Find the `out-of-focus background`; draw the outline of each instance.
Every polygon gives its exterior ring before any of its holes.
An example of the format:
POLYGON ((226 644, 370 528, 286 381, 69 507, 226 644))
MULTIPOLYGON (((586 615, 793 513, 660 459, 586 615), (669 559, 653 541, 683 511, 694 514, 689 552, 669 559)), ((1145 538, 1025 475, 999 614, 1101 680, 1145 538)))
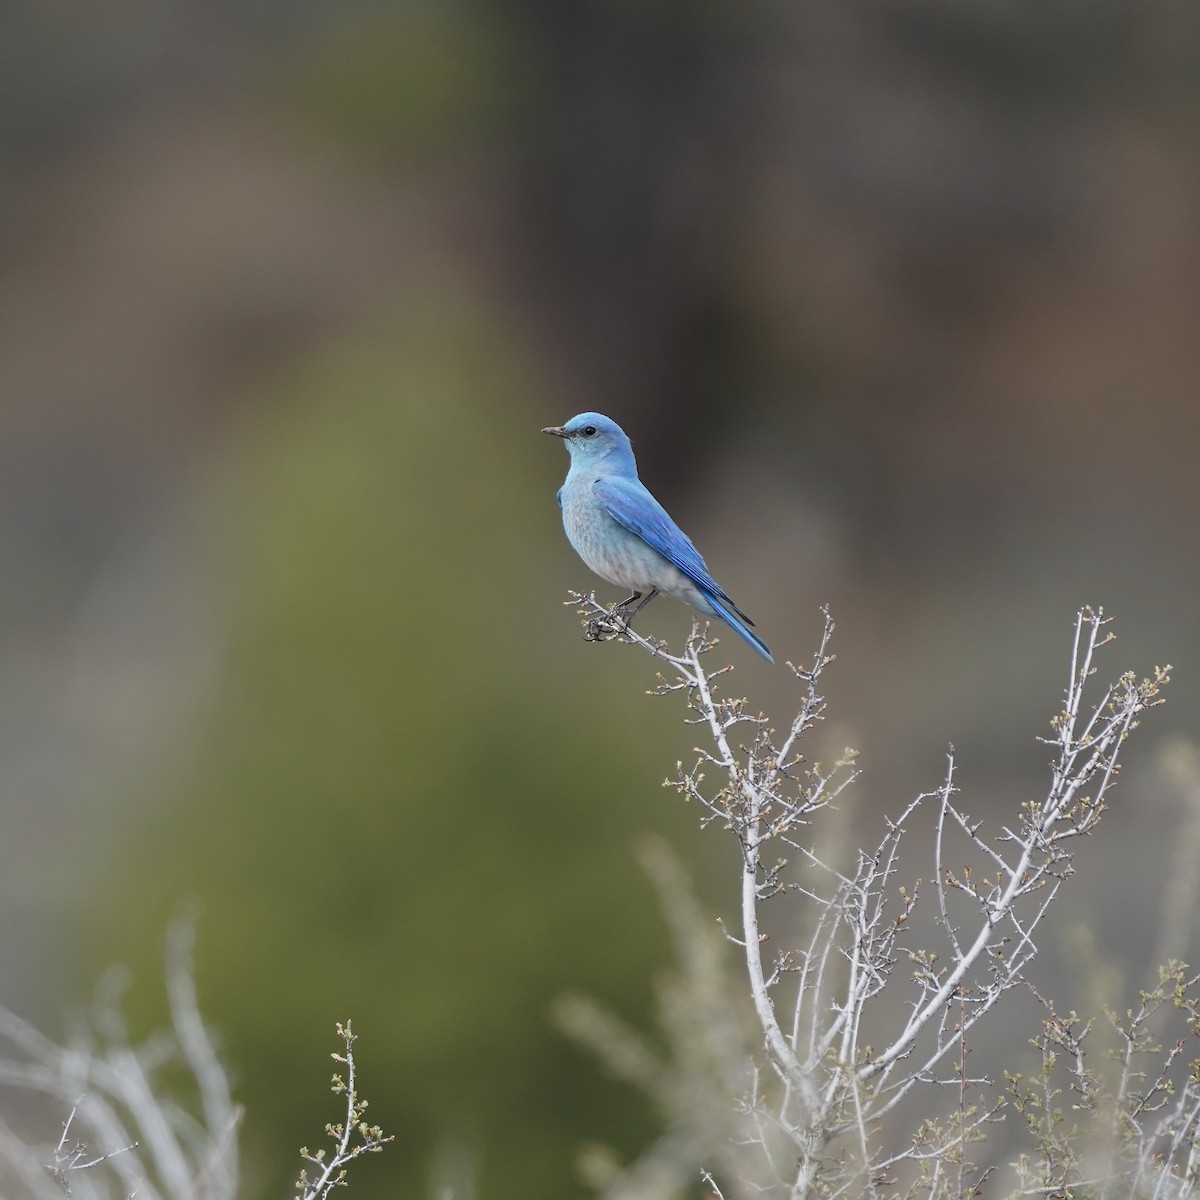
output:
MULTIPOLYGON (((826 601, 838 622, 829 729, 864 753, 852 827, 873 841, 881 814, 939 779, 947 742, 957 746, 965 799, 985 815, 1038 793, 1047 754, 1036 742, 1062 691, 1072 613, 1087 601, 1120 614, 1112 670, 1176 663, 1169 708, 1154 717, 1069 905, 1130 979, 1142 972, 1179 804, 1151 765, 1162 737, 1197 726, 1200 298, 1200 9, 1168 0, 753 4, 663 2, 148 0, 97 6, 10 0, 0 36, 0 557, 0 787, 0 1000, 56 1032, 108 962, 131 963, 134 1023, 157 1019, 162 936, 181 904, 199 897, 198 990, 239 1080, 253 1194, 279 1195, 332 1109, 325 1087, 334 1020, 354 1017, 371 1114, 399 1139, 352 1181, 361 1198, 423 1195, 446 1161, 470 1160, 483 1198, 581 1195, 572 1160, 589 1139, 632 1153, 653 1134, 653 1115, 554 1032, 548 1007, 563 990, 585 990, 641 1023, 671 952, 631 848, 649 830, 668 835, 716 911, 728 899, 734 855, 659 783, 695 741, 674 701, 647 699, 653 665, 630 650, 584 644, 564 592, 594 584, 565 544, 553 499, 567 459, 538 429, 594 407, 631 433, 643 473, 782 660, 811 654, 826 601)), ((796 701, 787 677, 726 636, 737 689, 783 720, 796 701)), ((644 627, 679 644, 688 613, 660 600, 644 627)))

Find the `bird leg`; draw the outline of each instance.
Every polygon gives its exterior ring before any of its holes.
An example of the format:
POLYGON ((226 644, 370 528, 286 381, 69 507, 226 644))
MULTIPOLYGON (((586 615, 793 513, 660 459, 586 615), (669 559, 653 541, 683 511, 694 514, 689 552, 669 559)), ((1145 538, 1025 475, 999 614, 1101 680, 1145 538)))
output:
POLYGON ((604 618, 595 618, 587 623, 584 636, 587 641, 604 641, 606 631, 611 637, 630 630, 633 617, 660 593, 657 588, 652 588, 647 594, 637 591, 608 610, 604 618), (636 601, 641 601, 629 612, 629 606, 636 601))
POLYGON ((618 610, 624 611, 631 602, 640 599, 640 603, 624 616, 624 621, 626 629, 630 628, 632 620, 647 604, 660 593, 657 588, 653 588, 643 597, 641 592, 635 592, 626 600, 616 606, 618 610))

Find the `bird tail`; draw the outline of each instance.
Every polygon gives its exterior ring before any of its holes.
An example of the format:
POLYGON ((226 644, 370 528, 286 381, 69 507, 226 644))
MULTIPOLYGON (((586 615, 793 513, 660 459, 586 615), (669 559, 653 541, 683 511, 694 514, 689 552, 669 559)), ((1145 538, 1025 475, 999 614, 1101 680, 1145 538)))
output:
POLYGON ((767 661, 773 664, 773 657, 767 645, 748 626, 749 619, 730 602, 725 602, 709 594, 705 598, 710 606, 713 614, 725 622, 740 636, 753 647, 756 652, 767 661))

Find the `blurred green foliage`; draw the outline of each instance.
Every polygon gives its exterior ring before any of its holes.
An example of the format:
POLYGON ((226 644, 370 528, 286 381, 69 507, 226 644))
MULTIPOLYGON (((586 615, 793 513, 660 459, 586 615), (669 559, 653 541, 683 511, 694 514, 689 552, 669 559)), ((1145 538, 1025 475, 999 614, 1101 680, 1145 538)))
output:
POLYGON ((344 148, 419 159, 444 153, 459 143, 496 130, 512 118, 526 100, 529 62, 519 49, 516 28, 503 9, 434 0, 380 10, 371 8, 350 18, 339 12, 329 27, 305 44, 280 74, 280 94, 295 119, 344 148))
POLYGON ((691 843, 696 820, 657 785, 690 744, 679 704, 647 699, 651 664, 619 648, 585 645, 563 599, 563 582, 584 585, 582 574, 554 579, 548 564, 571 563, 552 496, 566 465, 560 448, 536 432, 556 411, 535 412, 536 382, 498 324, 458 298, 441 298, 307 364, 241 438, 217 500, 233 550, 233 636, 228 662, 200 745, 144 814, 90 944, 138 967, 137 1024, 154 1020, 162 930, 184 895, 202 898, 197 980, 206 1014, 227 1037, 251 1145, 269 1179, 263 1194, 283 1194, 301 1142, 314 1143, 332 1110, 325 1088, 334 1020, 353 1018, 370 1114, 398 1143, 356 1170, 356 1196, 416 1196, 440 1140, 459 1140, 479 1157, 483 1197, 572 1195, 572 1157, 584 1139, 607 1138, 629 1152, 653 1133, 652 1117, 551 1030, 547 1008, 566 989, 584 989, 645 1022, 652 976, 669 954, 651 890, 634 867, 631 844, 651 828, 691 843))

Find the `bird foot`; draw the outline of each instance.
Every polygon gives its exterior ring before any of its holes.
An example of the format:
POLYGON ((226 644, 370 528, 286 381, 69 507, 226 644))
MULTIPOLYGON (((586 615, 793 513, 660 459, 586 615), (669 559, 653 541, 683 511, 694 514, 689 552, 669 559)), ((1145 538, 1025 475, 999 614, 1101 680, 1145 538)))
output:
POLYGON ((601 642, 614 639, 629 631, 628 623, 619 605, 614 608, 607 610, 603 616, 595 617, 587 621, 584 628, 584 640, 591 642, 601 642))

